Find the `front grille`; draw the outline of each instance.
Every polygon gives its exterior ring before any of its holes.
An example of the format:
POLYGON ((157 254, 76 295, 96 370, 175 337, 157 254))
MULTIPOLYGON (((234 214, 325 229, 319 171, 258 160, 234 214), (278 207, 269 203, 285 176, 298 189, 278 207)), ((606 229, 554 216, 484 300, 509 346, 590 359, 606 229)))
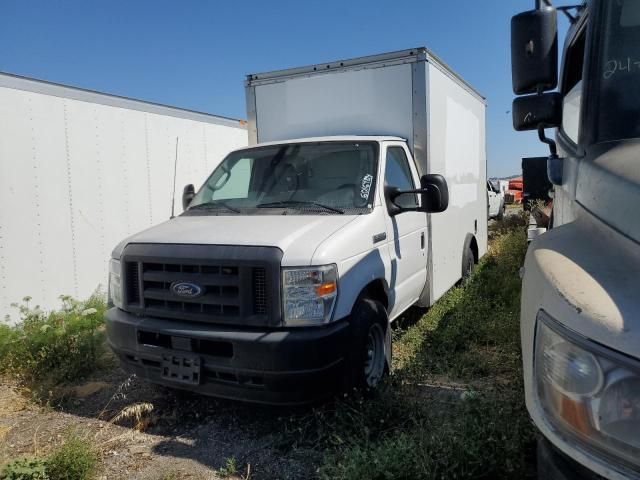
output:
POLYGON ((142 271, 144 307, 148 310, 155 310, 192 313, 218 317, 237 317, 240 313, 240 281, 239 268, 235 266, 207 265, 199 265, 176 263, 154 263, 142 262, 136 264, 142 271), (181 282, 193 283, 202 288, 201 294, 194 298, 186 298, 176 295, 171 289, 172 285, 181 282))
POLYGON ((281 254, 276 256, 269 249, 267 259, 253 258, 242 249, 252 252, 260 247, 238 247, 173 245, 165 255, 157 255, 156 251, 162 251, 164 246, 153 246, 150 254, 145 254, 150 249, 137 245, 127 246, 123 258, 125 269, 125 310, 150 316, 224 324, 265 325, 279 323, 279 275, 281 254), (184 286, 179 284, 186 284, 190 292, 196 292, 191 296, 178 294, 184 286), (225 248, 233 249, 227 255, 225 248))

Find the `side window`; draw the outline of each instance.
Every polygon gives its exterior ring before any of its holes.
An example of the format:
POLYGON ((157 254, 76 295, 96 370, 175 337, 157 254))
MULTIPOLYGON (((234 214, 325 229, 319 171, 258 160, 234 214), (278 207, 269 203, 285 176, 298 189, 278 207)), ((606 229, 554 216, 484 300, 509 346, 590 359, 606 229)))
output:
POLYGON ((253 159, 245 158, 240 158, 231 168, 228 172, 224 172, 216 184, 216 189, 212 195, 212 200, 221 199, 239 199, 248 197, 251 174, 251 170, 253 159))
MULTIPOLYGON (((388 147, 386 157, 385 180, 386 185, 398 188, 401 190, 411 190, 416 189, 412 177, 411 171, 407 157, 402 147, 388 147)), ((408 194, 402 195, 396 198, 395 203, 400 206, 407 208, 417 207, 418 203, 416 194, 408 194)))
POLYGON ((586 28, 582 29, 572 44, 567 50, 564 62, 564 69, 561 90, 564 96, 563 103, 563 111, 562 130, 574 143, 578 144, 578 139, 580 120, 580 112, 582 96, 582 76, 583 72, 585 48, 586 28))

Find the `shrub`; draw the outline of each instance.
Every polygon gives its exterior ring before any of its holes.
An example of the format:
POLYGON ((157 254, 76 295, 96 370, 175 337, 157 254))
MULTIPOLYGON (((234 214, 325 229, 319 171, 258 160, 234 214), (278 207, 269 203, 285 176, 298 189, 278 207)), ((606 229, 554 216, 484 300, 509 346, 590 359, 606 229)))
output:
POLYGON ((69 436, 63 445, 54 451, 47 460, 47 466, 46 471, 50 480, 86 480, 92 478, 96 470, 98 462, 98 456, 92 445, 75 436, 69 436))
POLYGON ((0 469, 0 480, 49 480, 46 471, 46 464, 45 460, 38 457, 21 457, 12 461, 0 469))
POLYGON ((97 294, 83 303, 67 297, 62 297, 63 305, 60 310, 46 313, 38 308, 29 308, 29 298, 25 298, 25 303, 19 307, 21 320, 15 325, 0 325, 0 373, 11 375, 30 386, 40 386, 44 383, 56 383, 72 380, 85 376, 96 368, 104 352, 104 339, 103 316, 106 305, 101 295, 97 294))

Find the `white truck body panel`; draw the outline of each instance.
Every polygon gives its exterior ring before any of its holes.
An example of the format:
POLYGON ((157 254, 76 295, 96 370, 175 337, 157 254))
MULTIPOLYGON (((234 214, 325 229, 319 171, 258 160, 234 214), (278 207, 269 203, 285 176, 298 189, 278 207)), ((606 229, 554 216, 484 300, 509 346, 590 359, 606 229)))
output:
POLYGON ((485 254, 487 247, 487 203, 486 184, 485 99, 427 49, 417 48, 398 52, 247 76, 246 86, 250 144, 271 142, 304 136, 363 135, 392 135, 405 139, 416 162, 418 176, 431 173, 444 175, 448 183, 450 199, 449 207, 446 212, 426 215, 428 243, 425 261, 430 292, 428 303, 432 304, 460 279, 464 245, 467 234, 476 236, 479 258, 485 254))
POLYGON ((315 75, 294 77, 285 81, 264 84, 255 89, 257 134, 257 142, 261 143, 294 138, 341 135, 379 135, 384 134, 407 138, 412 137, 412 78, 411 63, 376 69, 347 70, 338 74, 315 75))
POLYGON ((439 173, 445 176, 449 186, 450 203, 447 211, 431 216, 431 234, 433 273, 433 298, 440 298, 460 277, 461 254, 466 234, 470 232, 476 236, 480 257, 487 251, 486 148, 485 141, 485 105, 459 83, 455 82, 434 64, 428 65, 429 110, 428 173, 439 173))
POLYGON ((174 176, 175 141, 179 137, 175 208, 176 213, 182 212, 181 195, 184 184, 202 182, 229 151, 247 144, 246 128, 240 121, 8 75, 0 74, 0 237, 0 317, 10 314, 14 320, 18 312, 9 305, 29 295, 33 298, 31 304, 47 309, 58 307, 60 294, 86 299, 100 284, 106 288, 107 263, 111 250, 121 239, 170 217, 174 176))

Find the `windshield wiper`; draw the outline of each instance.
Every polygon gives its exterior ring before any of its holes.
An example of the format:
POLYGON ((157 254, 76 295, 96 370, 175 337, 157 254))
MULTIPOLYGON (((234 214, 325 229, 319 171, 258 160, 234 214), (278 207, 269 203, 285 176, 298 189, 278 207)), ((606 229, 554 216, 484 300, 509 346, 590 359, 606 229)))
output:
POLYGON ((224 208, 235 213, 240 213, 242 212, 238 209, 229 205, 226 202, 219 200, 214 201, 196 205, 188 208, 188 210, 203 209, 214 209, 220 207, 224 208))
POLYGON ((283 207, 292 206, 290 207, 303 206, 313 206, 321 208, 341 214, 344 214, 344 210, 316 202, 312 201, 304 201, 288 200, 286 201, 280 201, 265 203, 263 203, 256 205, 256 208, 264 208, 283 207))

